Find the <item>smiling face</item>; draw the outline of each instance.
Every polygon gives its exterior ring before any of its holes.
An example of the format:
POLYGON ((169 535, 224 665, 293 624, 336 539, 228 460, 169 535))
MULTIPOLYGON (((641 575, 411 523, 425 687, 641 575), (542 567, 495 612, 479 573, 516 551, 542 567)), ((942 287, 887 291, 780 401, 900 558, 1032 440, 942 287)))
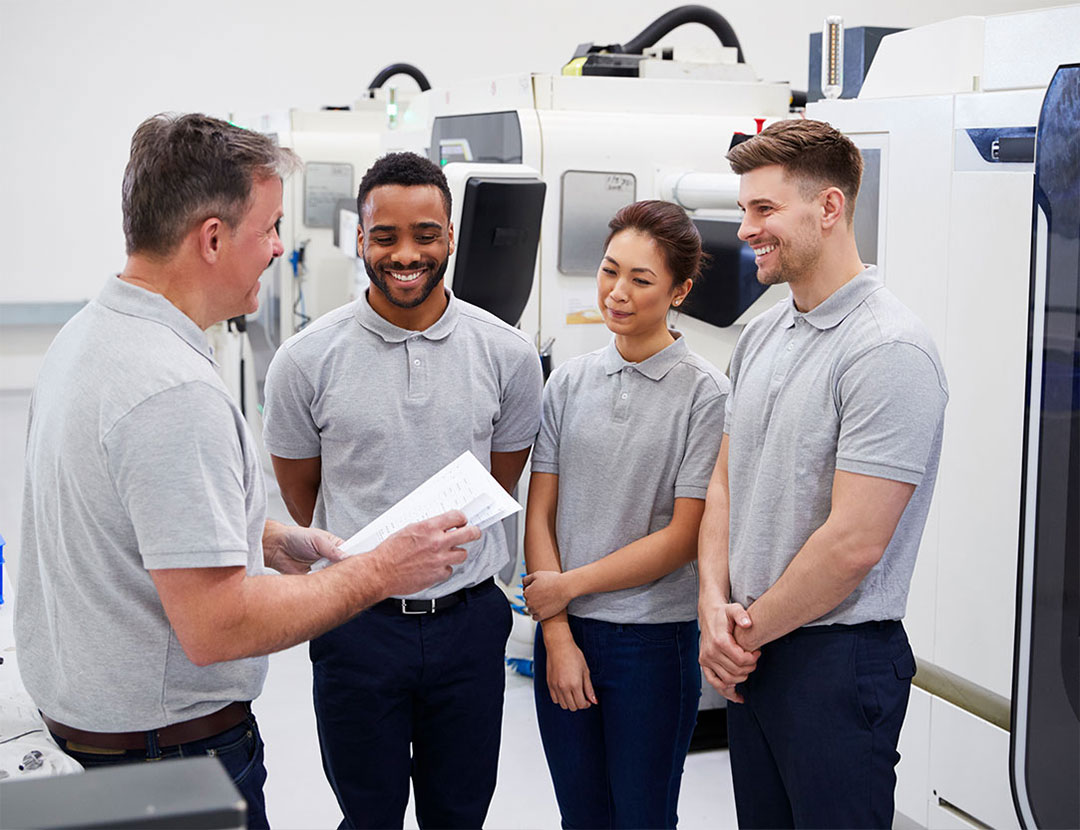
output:
POLYGON ((254 313, 258 308, 259 278, 276 257, 281 256, 284 249, 277 232, 277 224, 282 216, 282 181, 275 177, 254 180, 250 206, 238 225, 227 230, 222 238, 223 245, 219 284, 216 290, 222 301, 222 315, 219 319, 254 313))
POLYGON ((745 211, 738 235, 754 250, 758 281, 766 285, 797 282, 812 274, 822 255, 822 242, 820 194, 808 200, 801 190, 798 182, 789 177, 779 165, 768 165, 744 173, 740 178, 739 206, 745 211))
POLYGON ((649 235, 630 229, 615 233, 609 243, 597 274, 598 300, 606 326, 618 336, 633 338, 648 338, 667 335, 666 315, 671 305, 679 305, 690 289, 693 282, 686 280, 676 287, 662 250, 649 235))
POLYGON ((374 310, 386 319, 404 328, 415 328, 417 324, 437 320, 446 304, 445 295, 440 289, 449 256, 453 251, 453 234, 441 192, 434 186, 383 185, 372 189, 364 201, 358 234, 358 252, 363 259, 374 290, 369 292, 369 300, 374 310))

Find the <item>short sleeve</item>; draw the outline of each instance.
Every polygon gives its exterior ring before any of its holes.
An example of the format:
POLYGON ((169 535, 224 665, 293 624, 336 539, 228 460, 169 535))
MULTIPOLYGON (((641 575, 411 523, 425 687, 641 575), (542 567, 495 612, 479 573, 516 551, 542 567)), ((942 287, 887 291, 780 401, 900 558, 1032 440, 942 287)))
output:
POLYGON ((728 371, 729 389, 724 401, 724 409, 723 432, 729 434, 734 420, 735 390, 742 354, 743 339, 746 335, 746 328, 740 335, 729 363, 728 371))
POLYGON ((244 453, 240 430, 245 428, 224 393, 203 382, 190 382, 158 393, 131 410, 103 438, 109 471, 118 495, 133 526, 144 568, 151 569, 248 565, 248 553, 244 453))
POLYGON ((709 482, 716 463, 720 445, 724 434, 725 415, 730 393, 713 396, 697 405, 690 415, 685 451, 676 476, 674 494, 676 498, 688 498, 705 499, 709 482))
POLYGON ((526 449, 534 443, 539 428, 541 416, 541 400, 543 392, 543 377, 539 357, 530 346, 527 353, 510 376, 502 391, 498 419, 494 422, 491 443, 491 452, 513 452, 526 449))
POLYGON ((857 359, 837 381, 836 393, 840 416, 840 428, 837 444, 836 469, 918 485, 924 475, 935 439, 941 427, 948 396, 944 382, 935 360, 920 347, 907 342, 893 342, 876 347, 857 359))
POLYGON ((312 414, 315 389, 305 376, 287 348, 283 346, 276 353, 268 369, 264 389, 265 397, 263 442, 271 455, 291 459, 312 458, 321 455, 321 436, 312 414))
POLYGON ((538 435, 533 449, 531 465, 532 472, 558 474, 559 470, 558 454, 563 412, 566 399, 566 390, 567 374, 561 367, 550 378, 543 393, 542 417, 538 435))

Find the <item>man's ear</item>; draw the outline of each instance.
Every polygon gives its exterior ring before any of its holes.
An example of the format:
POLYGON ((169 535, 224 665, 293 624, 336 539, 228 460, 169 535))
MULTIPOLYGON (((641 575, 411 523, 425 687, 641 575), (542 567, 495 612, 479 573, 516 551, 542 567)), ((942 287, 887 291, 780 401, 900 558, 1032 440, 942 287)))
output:
POLYGON ((357 227, 356 250, 357 256, 362 259, 364 255, 363 247, 364 235, 362 225, 358 223, 357 227))
POLYGON ((455 248, 454 233, 454 228, 452 223, 448 223, 448 256, 453 254, 455 248))
POLYGON ((822 210, 822 229, 830 229, 839 222, 846 222, 845 214, 846 200, 843 191, 834 186, 825 189, 820 195, 822 210))
POLYGON ((197 237, 199 253, 206 263, 216 263, 221 253, 223 239, 227 231, 223 221, 217 217, 209 217, 197 228, 197 237))

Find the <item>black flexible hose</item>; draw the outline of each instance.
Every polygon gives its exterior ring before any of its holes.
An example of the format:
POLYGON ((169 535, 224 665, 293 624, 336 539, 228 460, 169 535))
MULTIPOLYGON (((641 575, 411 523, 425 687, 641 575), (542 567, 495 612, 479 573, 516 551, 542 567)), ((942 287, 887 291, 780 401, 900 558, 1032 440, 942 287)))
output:
POLYGON ((399 74, 404 74, 413 78, 418 84, 422 92, 432 89, 430 83, 422 71, 414 65, 406 63, 395 63, 385 67, 377 73, 368 86, 369 90, 381 88, 384 83, 392 77, 399 74))
POLYGON ((673 9, 656 19, 636 36, 618 47, 609 47, 609 51, 630 54, 641 54, 644 49, 655 45, 658 40, 680 26, 689 23, 699 23, 706 26, 716 34, 722 45, 737 48, 738 63, 745 63, 742 49, 734 30, 728 21, 718 12, 708 7, 700 5, 685 5, 673 9))

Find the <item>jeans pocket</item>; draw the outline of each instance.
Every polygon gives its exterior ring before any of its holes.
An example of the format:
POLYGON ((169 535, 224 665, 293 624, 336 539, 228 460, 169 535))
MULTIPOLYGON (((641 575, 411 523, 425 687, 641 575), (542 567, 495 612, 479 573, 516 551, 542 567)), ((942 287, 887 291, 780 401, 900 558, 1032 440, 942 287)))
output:
POLYGON ((207 755, 218 758, 234 782, 239 784, 245 780, 251 772, 259 758, 259 742, 257 730, 253 721, 250 719, 242 725, 243 730, 239 736, 230 735, 228 740, 220 746, 214 747, 208 747, 205 751, 207 755))
POLYGON ((852 686, 857 711, 863 727, 872 731, 882 712, 877 692, 874 662, 858 632, 852 632, 851 676, 852 686))
POLYGON ((915 676, 917 667, 914 655, 910 647, 906 647, 905 653, 894 659, 893 664, 896 677, 900 680, 910 680, 915 676))

